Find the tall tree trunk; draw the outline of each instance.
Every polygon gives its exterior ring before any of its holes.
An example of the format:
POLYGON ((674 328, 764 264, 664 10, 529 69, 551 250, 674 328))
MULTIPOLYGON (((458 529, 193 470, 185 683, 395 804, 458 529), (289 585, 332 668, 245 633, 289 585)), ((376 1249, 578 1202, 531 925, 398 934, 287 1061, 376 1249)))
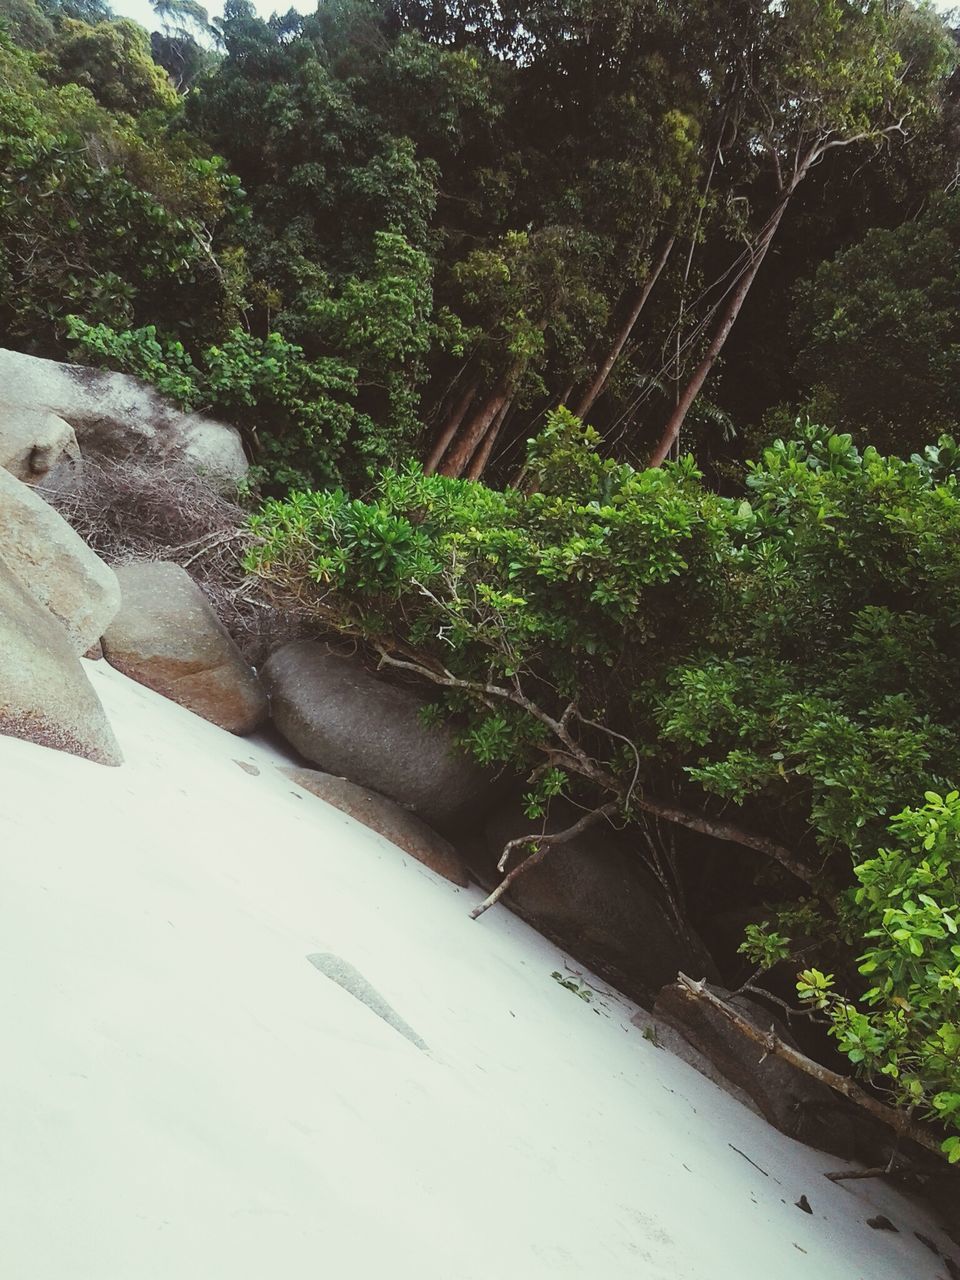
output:
POLYGON ((708 348, 680 396, 649 463, 650 467, 659 467, 667 457, 679 436, 685 418, 708 376, 735 324, 745 300, 774 238, 790 199, 809 166, 805 165, 791 183, 769 221, 752 253, 749 263, 732 293, 708 348))
POLYGON ((491 425, 511 398, 518 370, 515 364, 509 371, 498 380, 490 394, 477 411, 460 430, 437 469, 439 474, 460 478, 491 425))
POLYGON ((484 437, 475 452, 466 473, 466 478, 473 480, 480 479, 487 465, 493 448, 512 406, 512 398, 506 400, 501 409, 490 425, 484 437))
POLYGON ((432 449, 424 464, 424 473, 429 475, 434 473, 452 441, 477 393, 478 388, 475 384, 467 388, 455 405, 442 428, 432 449))
POLYGON ((574 412, 579 418, 585 418, 605 388, 607 382, 666 263, 673 249, 676 237, 672 235, 666 242, 657 261, 651 269, 640 288, 633 306, 617 334, 605 358, 599 367, 592 382, 583 395, 574 412))

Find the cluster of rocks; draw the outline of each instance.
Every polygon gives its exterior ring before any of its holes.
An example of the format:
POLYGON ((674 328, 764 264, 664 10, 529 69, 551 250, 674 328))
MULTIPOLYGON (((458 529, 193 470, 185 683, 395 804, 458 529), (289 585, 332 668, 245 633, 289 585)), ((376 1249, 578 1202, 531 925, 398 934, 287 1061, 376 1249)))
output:
POLYGON ((84 459, 101 463, 134 459, 140 464, 181 462, 205 476, 214 486, 234 487, 249 469, 240 435, 234 427, 201 415, 179 411, 150 387, 127 375, 47 360, 8 350, 0 350, 0 466, 30 485, 39 484, 52 491, 71 490, 81 485, 84 459))
POLYGON ((248 468, 239 435, 231 426, 179 411, 134 379, 0 350, 0 730, 107 765, 121 764, 122 751, 80 660, 81 656, 106 654, 116 667, 234 732, 252 730, 266 714, 266 697, 239 651, 188 574, 175 564, 106 565, 45 499, 81 489, 85 460, 103 463, 134 453, 142 464, 181 462, 201 472, 213 486, 235 485, 248 468))

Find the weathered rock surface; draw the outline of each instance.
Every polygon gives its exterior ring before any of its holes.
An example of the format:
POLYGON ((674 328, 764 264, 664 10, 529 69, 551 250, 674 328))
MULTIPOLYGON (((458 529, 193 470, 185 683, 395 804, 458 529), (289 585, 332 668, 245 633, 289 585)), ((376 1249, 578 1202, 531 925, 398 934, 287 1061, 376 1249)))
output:
POLYGON ((314 770, 285 767, 281 771, 295 784, 344 812, 359 822, 375 831, 441 876, 462 887, 469 883, 469 876, 465 866, 453 846, 413 813, 385 797, 342 778, 314 770))
POLYGON ((492 779, 456 745, 452 732, 444 726, 426 727, 419 716, 426 699, 410 688, 395 686, 369 672, 359 661, 334 654, 317 641, 297 641, 274 652, 260 673, 269 694, 272 718, 278 729, 302 756, 322 770, 378 792, 415 811, 432 826, 448 833, 482 809, 489 797, 492 779))
MULTIPOLYGON (((502 901, 522 917, 559 942, 580 960, 608 973, 627 992, 645 1004, 681 971, 698 976, 715 976, 714 964, 700 941, 691 932, 684 936, 672 921, 660 887, 643 866, 638 855, 607 824, 589 830, 570 842, 552 847, 543 861, 518 877, 502 901)), ((526 819, 516 801, 496 809, 486 823, 483 845, 471 845, 467 864, 485 887, 492 888, 502 878, 496 866, 505 844, 514 837, 538 834, 544 824, 526 819)), ((549 830, 561 830, 583 815, 571 806, 555 802, 551 807, 549 830)), ((509 865, 512 869, 523 854, 515 851, 509 865)))
POLYGON ((121 594, 120 610, 101 638, 105 659, 124 674, 227 730, 239 734, 251 732, 266 715, 266 697, 256 677, 204 595, 185 570, 171 562, 146 562, 118 566, 117 573, 121 594))
POLYGON ((230 425, 195 414, 182 412, 145 384, 128 375, 46 360, 0 348, 0 385, 8 413, 25 410, 52 412, 70 424, 76 434, 83 456, 100 460, 132 459, 138 462, 183 461, 218 485, 231 486, 245 475, 248 467, 239 433, 230 425))
POLYGON ((44 409, 32 409, 0 402, 0 465, 27 485, 43 485, 44 489, 59 493, 75 493, 82 483, 82 461, 76 435, 72 427, 55 413, 44 409))
POLYGON ((16 574, 0 558, 0 732, 112 766, 122 763, 121 751, 101 705, 60 622, 36 600, 16 574))
POLYGON ((96 555, 62 517, 35 492, 4 469, 0 469, 0 547, 8 565, 36 599, 61 621, 71 642, 78 653, 83 653, 96 643, 120 606, 120 591, 115 572, 96 555))

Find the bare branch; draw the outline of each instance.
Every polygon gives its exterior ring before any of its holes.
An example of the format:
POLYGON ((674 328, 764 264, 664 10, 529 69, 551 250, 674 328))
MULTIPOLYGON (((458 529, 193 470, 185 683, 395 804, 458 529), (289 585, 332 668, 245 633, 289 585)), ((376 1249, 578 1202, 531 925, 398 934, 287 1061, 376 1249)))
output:
POLYGON ((521 837, 510 841, 505 850, 524 844, 536 844, 535 850, 509 873, 485 900, 470 912, 471 919, 477 919, 498 901, 519 876, 543 860, 551 847, 568 843, 603 818, 612 816, 617 812, 618 804, 611 802, 587 813, 570 827, 558 833, 521 837))
POLYGON ((930 1130, 916 1123, 906 1111, 898 1111, 869 1094, 854 1081, 821 1065, 787 1044, 772 1032, 761 1029, 725 1001, 716 996, 705 984, 680 973, 677 985, 681 997, 691 1003, 706 1003, 733 1023, 739 1031, 764 1049, 837 1092, 867 1112, 901 1137, 906 1137, 925 1149, 944 1159, 940 1139, 930 1130))
MULTIPOLYGON (((547 754, 565 767, 602 787, 615 797, 619 808, 635 808, 719 840, 744 846, 775 860, 795 877, 816 891, 815 874, 789 850, 770 838, 747 831, 735 824, 717 819, 636 793, 634 781, 628 787, 589 756, 572 737, 566 725, 567 711, 559 721, 547 713, 517 688, 457 678, 440 664, 434 667, 419 661, 396 658, 381 644, 376 646, 382 664, 413 672, 444 687, 509 701, 526 711, 551 731, 566 750, 561 753, 550 747, 545 748, 547 754)), ((615 738, 622 736, 610 731, 615 738)))
POLYGON ((786 848, 770 838, 747 831, 734 824, 710 818, 698 813, 650 799, 644 796, 633 798, 634 806, 672 822, 722 841, 738 844, 764 854, 776 861, 795 877, 815 889, 814 874, 786 848))

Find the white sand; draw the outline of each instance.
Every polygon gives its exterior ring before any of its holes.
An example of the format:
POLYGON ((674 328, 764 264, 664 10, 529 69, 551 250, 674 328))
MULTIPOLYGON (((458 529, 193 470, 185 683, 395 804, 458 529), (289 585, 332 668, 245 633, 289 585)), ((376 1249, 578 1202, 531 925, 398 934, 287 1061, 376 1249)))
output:
POLYGON ((633 1006, 603 988, 588 1004, 552 979, 565 957, 501 908, 472 923, 466 915, 479 893, 454 888, 324 803, 297 791, 274 770, 275 751, 221 732, 98 664, 87 664, 128 760, 116 771, 1 737, 0 1017, 4 1030, 0 1077, 0 1275, 5 1280, 558 1280, 931 1280, 946 1273, 913 1230, 951 1246, 921 1209, 876 1181, 834 1185, 821 1175, 839 1162, 789 1141, 629 1025, 633 1006), (358 969, 431 1047, 423 1053, 307 962, 314 952, 336 952, 358 969), (897 1235, 871 1230, 864 1220, 881 1210, 901 1229, 897 1235), (801 1193, 810 1199, 812 1217, 794 1207, 801 1193), (235 760, 258 765, 259 777, 244 773, 235 760))

